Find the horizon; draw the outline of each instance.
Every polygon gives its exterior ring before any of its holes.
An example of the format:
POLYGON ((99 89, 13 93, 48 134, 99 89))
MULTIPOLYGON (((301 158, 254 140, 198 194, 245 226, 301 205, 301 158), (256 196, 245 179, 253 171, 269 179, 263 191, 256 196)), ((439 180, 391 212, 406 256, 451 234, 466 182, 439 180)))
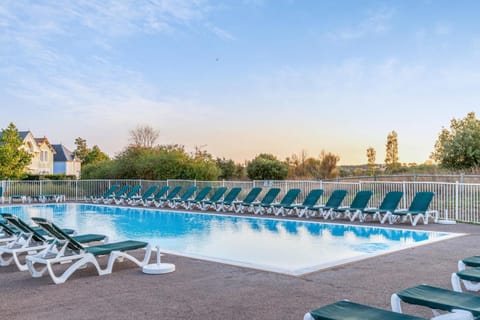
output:
POLYGON ((393 130, 398 133, 399 162, 421 164, 428 160, 442 127, 448 128, 452 118, 464 118, 469 112, 478 110, 479 93, 480 24, 475 22, 480 3, 466 0, 459 3, 444 1, 319 1, 313 2, 253 0, 219 2, 206 0, 146 1, 104 1, 88 0, 71 3, 20 1, 0 2, 0 101, 4 111, 0 125, 3 130, 12 121, 19 131, 31 131, 35 137, 47 137, 52 144, 63 144, 73 152, 76 137, 85 138, 90 149, 94 144, 110 156, 114 156, 128 145, 129 131, 140 125, 148 125, 161 131, 157 144, 181 144, 190 152, 199 146, 214 156, 242 163, 261 153, 272 153, 280 160, 303 151, 316 159, 322 150, 340 156, 339 165, 362 165, 367 163, 366 151, 371 145, 376 151, 376 163, 384 163, 387 134, 393 130))

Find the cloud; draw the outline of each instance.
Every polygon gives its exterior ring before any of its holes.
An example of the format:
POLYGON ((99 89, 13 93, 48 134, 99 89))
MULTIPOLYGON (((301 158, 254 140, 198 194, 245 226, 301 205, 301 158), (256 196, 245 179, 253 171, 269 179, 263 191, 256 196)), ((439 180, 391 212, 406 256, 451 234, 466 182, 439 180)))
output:
POLYGON ((388 9, 384 8, 374 11, 370 11, 365 18, 361 21, 352 26, 341 29, 328 33, 327 35, 330 39, 337 40, 353 40, 363 38, 370 35, 376 35, 383 34, 387 33, 390 27, 390 22, 394 14, 394 9, 388 9))

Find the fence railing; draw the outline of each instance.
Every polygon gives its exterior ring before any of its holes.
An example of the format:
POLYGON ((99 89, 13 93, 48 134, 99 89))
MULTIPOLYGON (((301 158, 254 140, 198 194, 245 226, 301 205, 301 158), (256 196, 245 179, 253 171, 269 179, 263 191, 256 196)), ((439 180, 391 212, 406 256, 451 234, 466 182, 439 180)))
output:
POLYGON ((404 191, 404 196, 400 207, 407 208, 416 192, 423 191, 432 191, 436 193, 430 209, 438 210, 442 219, 447 218, 458 221, 472 223, 480 223, 480 183, 472 183, 424 181, 298 181, 261 181, 257 180, 251 181, 208 181, 186 180, 164 180, 160 181, 144 180, 67 180, 53 181, 49 180, 29 181, 16 181, 6 180, 0 182, 5 200, 12 195, 33 196, 43 194, 64 194, 67 201, 83 201, 87 197, 93 195, 100 195, 112 185, 117 184, 121 186, 128 184, 133 185, 139 184, 145 190, 152 185, 159 185, 182 186, 195 185, 200 188, 207 185, 215 187, 241 187, 243 191, 239 197, 243 198, 252 187, 263 187, 263 193, 273 186, 282 190, 278 197, 282 197, 290 188, 300 188, 301 192, 298 201, 302 202, 311 189, 324 189, 323 202, 327 199, 331 192, 336 189, 344 189, 349 191, 344 203, 349 204, 358 190, 372 190, 374 194, 369 206, 377 207, 387 192, 392 191, 404 191))

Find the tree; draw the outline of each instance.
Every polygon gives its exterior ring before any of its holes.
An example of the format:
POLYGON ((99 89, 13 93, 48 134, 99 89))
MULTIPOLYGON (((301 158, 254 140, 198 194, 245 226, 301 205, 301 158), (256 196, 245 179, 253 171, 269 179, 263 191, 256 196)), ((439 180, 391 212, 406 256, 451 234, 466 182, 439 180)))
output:
POLYGON ((375 173, 376 152, 373 147, 369 147, 366 152, 369 170, 370 175, 374 175, 375 173))
POLYGON ((386 149, 386 154, 385 163, 388 171, 392 172, 393 171, 399 167, 398 148, 398 137, 396 132, 394 131, 393 131, 388 134, 387 138, 386 149))
POLYGON ((216 163, 218 167, 221 171, 219 178, 222 179, 228 180, 233 179, 236 175, 236 173, 237 167, 235 163, 232 159, 218 158, 217 157, 216 162, 216 163))
POLYGON ((90 151, 87 154, 84 159, 83 164, 94 164, 99 162, 106 161, 110 160, 109 156, 100 150, 100 148, 96 145, 94 145, 90 151))
POLYGON ((22 140, 21 140, 16 126, 11 122, 8 127, 1 132, 0 139, 0 179, 20 179, 24 174, 25 168, 31 163, 32 156, 29 152, 22 148, 22 140))
POLYGON ((260 154, 247 164, 247 174, 250 179, 255 180, 282 180, 286 178, 288 174, 288 165, 285 163, 279 160, 274 156, 270 154, 260 154))
POLYGON ((131 143, 132 146, 143 148, 152 148, 159 136, 159 131, 148 125, 139 125, 134 129, 129 131, 131 143))
POLYGON ((449 169, 466 169, 478 167, 480 164, 480 120, 477 119, 474 112, 469 112, 465 118, 461 119, 452 119, 450 125, 450 130, 443 128, 435 144, 435 149, 431 156, 435 160, 439 162, 441 167, 449 169))
POLYGON ((340 160, 339 156, 332 153, 327 153, 323 150, 320 155, 320 161, 321 159, 320 168, 321 177, 324 178, 332 178, 338 176, 339 173, 337 168, 337 164, 340 160))
POLYGON ((79 137, 75 139, 75 142, 76 148, 73 152, 76 157, 82 162, 84 161, 87 156, 89 152, 89 150, 87 146, 86 140, 81 138, 82 137, 79 137))

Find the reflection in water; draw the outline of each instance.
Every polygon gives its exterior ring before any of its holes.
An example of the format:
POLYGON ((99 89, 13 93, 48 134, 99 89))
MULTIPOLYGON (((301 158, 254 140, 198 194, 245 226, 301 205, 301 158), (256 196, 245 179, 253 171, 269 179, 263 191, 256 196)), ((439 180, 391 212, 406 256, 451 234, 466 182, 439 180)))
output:
POLYGON ((170 212, 138 208, 124 208, 112 206, 104 206, 76 204, 44 205, 4 207, 2 211, 17 215, 28 221, 32 216, 49 218, 62 227, 74 228, 80 233, 102 233, 108 235, 111 240, 134 239, 148 241, 155 245, 160 244, 163 249, 186 255, 215 259, 227 262, 289 273, 324 265, 331 265, 335 263, 405 248, 422 241, 438 239, 448 234, 442 233, 347 225, 312 222, 192 213, 170 212))

